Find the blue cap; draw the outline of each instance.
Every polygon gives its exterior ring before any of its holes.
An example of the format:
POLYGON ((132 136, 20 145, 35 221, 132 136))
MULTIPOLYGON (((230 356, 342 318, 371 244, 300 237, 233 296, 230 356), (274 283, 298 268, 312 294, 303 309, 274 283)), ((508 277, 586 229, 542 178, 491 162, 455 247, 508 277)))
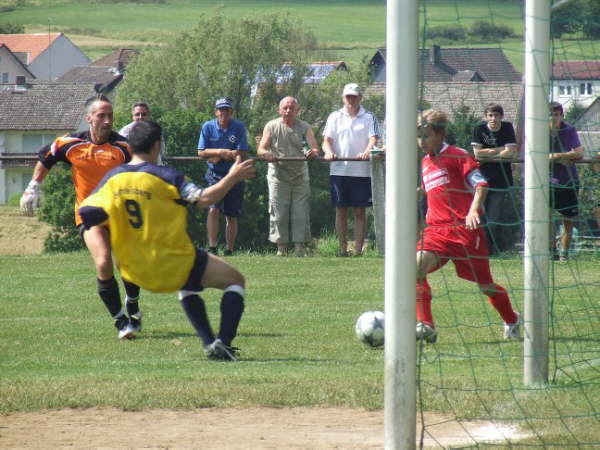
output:
POLYGON ((227 97, 222 97, 224 98, 219 98, 215 103, 215 108, 218 109, 225 108, 229 108, 233 109, 233 107, 231 99, 227 97))

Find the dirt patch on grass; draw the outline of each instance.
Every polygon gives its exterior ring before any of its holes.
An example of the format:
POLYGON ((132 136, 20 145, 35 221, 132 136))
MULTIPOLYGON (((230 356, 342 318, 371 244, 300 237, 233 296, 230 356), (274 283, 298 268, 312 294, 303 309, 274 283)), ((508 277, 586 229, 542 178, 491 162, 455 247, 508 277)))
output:
MULTIPOLYGON (((330 449, 384 449, 384 412, 342 408, 257 408, 210 408, 191 410, 166 410, 124 411, 112 408, 70 409, 34 412, 16 413, 0 417, 0 448, 191 448, 214 449, 287 449, 291 448, 330 449)), ((426 431, 424 437, 424 448, 447 448, 484 443, 508 444, 527 437, 514 427, 486 422, 457 422, 446 416, 435 414, 425 414, 426 431)), ((417 443, 420 439, 420 424, 417 424, 417 443)))
POLYGON ((50 226, 43 222, 38 221, 37 217, 31 217, 25 216, 21 213, 19 207, 0 205, 0 255, 23 255, 40 254, 43 249, 43 243, 50 230, 50 226))

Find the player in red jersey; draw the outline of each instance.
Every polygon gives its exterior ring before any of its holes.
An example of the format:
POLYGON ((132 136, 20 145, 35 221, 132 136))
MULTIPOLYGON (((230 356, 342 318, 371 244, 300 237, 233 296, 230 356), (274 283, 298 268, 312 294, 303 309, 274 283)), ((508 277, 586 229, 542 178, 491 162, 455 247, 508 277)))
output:
POLYGON ((458 277, 477 283, 504 321, 504 339, 520 339, 519 316, 513 309, 506 290, 494 282, 490 270, 485 234, 480 226, 480 213, 487 191, 487 182, 480 172, 477 163, 465 150, 444 143, 448 119, 444 111, 428 110, 420 116, 418 145, 425 154, 422 161, 422 188, 427 199, 428 209, 426 217, 427 225, 417 245, 417 284, 416 288, 417 314, 417 338, 432 343, 436 341, 437 335, 431 310, 431 289, 427 281, 427 275, 453 260, 458 277))

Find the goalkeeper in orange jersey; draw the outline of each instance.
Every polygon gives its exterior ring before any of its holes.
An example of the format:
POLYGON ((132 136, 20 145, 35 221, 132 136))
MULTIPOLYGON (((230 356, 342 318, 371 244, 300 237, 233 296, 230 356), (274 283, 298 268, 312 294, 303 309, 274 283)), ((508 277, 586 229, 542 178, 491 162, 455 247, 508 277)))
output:
POLYGON ((112 130, 113 122, 113 108, 108 98, 101 96, 91 100, 88 105, 85 119, 89 126, 88 130, 59 137, 50 144, 42 148, 39 153, 39 160, 35 166, 33 176, 20 201, 21 209, 28 215, 32 214, 39 203, 41 184, 54 165, 59 162, 65 163, 70 167, 76 196, 75 213, 75 222, 95 264, 98 286, 98 293, 114 319, 119 339, 129 338, 141 330, 141 313, 138 302, 139 296, 139 287, 131 283, 124 282, 126 292, 125 305, 126 310, 122 310, 120 299, 118 309, 111 309, 107 304, 114 298, 120 298, 119 287, 113 275, 113 264, 108 234, 105 228, 94 227, 84 231, 77 209, 79 204, 90 194, 105 174, 111 169, 131 159, 130 149, 126 139, 112 130))

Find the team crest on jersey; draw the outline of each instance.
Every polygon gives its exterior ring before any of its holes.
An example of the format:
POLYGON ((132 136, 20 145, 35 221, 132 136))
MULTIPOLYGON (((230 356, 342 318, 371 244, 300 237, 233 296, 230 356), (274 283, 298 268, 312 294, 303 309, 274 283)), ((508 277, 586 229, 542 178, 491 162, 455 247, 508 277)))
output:
POLYGON ((233 144, 235 144, 237 140, 235 135, 231 135, 230 137, 229 135, 228 141, 233 144))
POLYGON ((423 182, 426 192, 428 192, 436 187, 450 183, 449 182, 448 172, 444 167, 439 169, 435 170, 428 173, 423 176, 423 182))

